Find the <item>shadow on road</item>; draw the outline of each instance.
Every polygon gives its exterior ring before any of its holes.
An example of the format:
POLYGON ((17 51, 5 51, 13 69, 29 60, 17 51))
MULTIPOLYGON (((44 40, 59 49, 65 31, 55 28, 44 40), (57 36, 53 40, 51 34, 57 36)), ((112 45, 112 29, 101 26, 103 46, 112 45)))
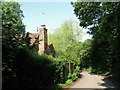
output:
MULTIPOLYGON (((117 82, 114 81, 111 77, 106 77, 102 79, 103 82, 102 83, 98 83, 99 84, 99 86, 104 86, 104 87, 107 87, 104 90, 120 90, 120 88, 118 88, 118 85, 117 82)), ((99 89, 95 89, 95 90, 99 90, 99 89)), ((101 90, 101 89, 100 89, 101 90)))
POLYGON ((110 77, 107 77, 99 75, 92 74, 88 72, 83 72, 82 71, 80 80, 75 83, 71 86, 72 85, 68 86, 69 87, 62 90, 120 90, 119 88, 117 88, 116 84, 112 81, 111 81, 110 77))

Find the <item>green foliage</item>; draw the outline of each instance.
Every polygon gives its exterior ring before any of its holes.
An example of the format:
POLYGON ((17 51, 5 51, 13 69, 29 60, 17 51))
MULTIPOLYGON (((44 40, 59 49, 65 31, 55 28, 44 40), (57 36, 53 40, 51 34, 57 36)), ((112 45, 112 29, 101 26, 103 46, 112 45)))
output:
POLYGON ((2 2, 2 12, 1 10, 2 14, 2 31, 3 37, 4 35, 3 40, 5 36, 6 37, 14 37, 18 34, 24 33, 25 31, 24 24, 22 22, 22 16, 23 18, 22 9, 21 11, 19 3, 15 2, 2 2))
POLYGON ((54 81, 55 83, 54 88, 58 89, 56 88, 62 88, 68 85, 69 84, 70 84, 77 79, 80 75, 80 67, 77 65, 74 66, 75 68, 73 72, 68 74, 66 79, 65 74, 66 73, 65 70, 65 63, 68 62, 68 59, 63 56, 59 57, 52 58, 53 57, 51 57, 53 61, 54 61, 55 69, 54 68, 55 74, 54 78, 55 77, 54 81))
POLYGON ((82 44, 81 49, 79 56, 80 56, 80 62, 81 60, 80 65, 81 69, 84 68, 89 68, 87 67, 91 66, 91 51, 92 41, 94 40, 91 39, 87 39, 89 40, 85 40, 82 44))
POLYGON ((63 70, 64 66, 64 60, 60 58, 53 58, 55 66, 56 66, 55 73, 55 78, 56 76, 55 81, 56 85, 58 83, 63 83, 64 81, 64 74, 63 70), (59 78, 59 79, 58 80, 58 78, 59 78))
POLYGON ((79 68, 80 62, 80 58, 79 54, 81 49, 82 43, 80 41, 82 34, 82 32, 80 28, 79 27, 77 22, 73 22, 72 20, 68 20, 66 21, 58 28, 57 28, 55 32, 49 35, 49 43, 53 43, 55 47, 56 53, 57 51, 56 55, 57 54, 55 58, 54 59, 56 63, 57 69, 56 69, 57 71, 56 72, 59 79, 56 80, 57 83, 61 83, 57 86, 61 87, 65 85, 65 86, 71 83, 76 80, 79 76, 80 72, 80 66, 79 68), (65 63, 68 62, 74 63, 74 71, 71 73, 67 74, 67 72, 65 70, 65 63))
POLYGON ((75 66, 77 67, 75 68, 73 73, 69 73, 67 77, 69 81, 70 80, 75 81, 80 75, 80 67, 79 66, 75 66))
MULTIPOLYGON (((76 22, 73 22, 72 20, 68 20, 64 22, 60 27, 56 29, 55 33, 49 35, 49 43, 53 43, 55 47, 56 53, 57 51, 56 55, 57 54, 56 58, 60 59, 62 63, 62 65, 66 62, 71 62, 75 63, 75 67, 80 65, 80 59, 79 55, 81 44, 80 39, 82 35, 82 31, 81 30, 78 26, 76 22)), ((58 61, 57 59, 56 61, 58 61)))
POLYGON ((90 67, 91 67, 93 72, 100 73, 104 73, 104 74, 109 72, 109 74, 114 76, 119 79, 120 72, 119 68, 120 68, 119 64, 120 60, 120 54, 119 56, 120 50, 118 49, 120 45, 120 29, 119 31, 120 25, 120 2, 74 2, 76 3, 72 3, 73 8, 74 6, 74 11, 76 15, 80 21, 80 26, 87 28, 89 28, 89 33, 93 35, 93 39, 92 43, 90 47, 91 47, 90 54, 87 55, 89 60, 90 59, 91 59, 90 63, 90 67))
MULTIPOLYGON (((44 88, 48 88, 52 87, 57 84, 65 82, 64 75, 64 64, 69 58, 71 62, 74 59, 70 59, 69 56, 70 55, 63 57, 62 56, 60 57, 54 58, 50 57, 43 55, 45 56, 38 55, 38 53, 31 50, 30 51, 29 44, 29 39, 26 35, 26 38, 21 38, 23 37, 19 36, 25 32, 23 23, 22 22, 22 11, 19 4, 15 2, 2 2, 3 7, 2 8, 3 15, 2 24, 3 30, 2 28, 3 34, 3 44, 2 42, 3 48, 3 65, 2 69, 3 73, 3 89, 14 88, 22 89, 33 88, 37 89, 44 88)), ((69 37, 69 39, 65 39, 69 41, 69 45, 71 45, 72 44, 70 40, 74 40, 75 39, 72 33, 73 33, 71 29, 70 31, 67 32, 67 37, 69 37)), ((64 25, 66 31, 67 28, 71 28, 72 23, 69 25, 66 21, 66 24, 64 25), (67 27, 65 27, 66 26, 67 24, 67 27)), ((60 29, 63 30, 65 33, 64 29, 60 29)))
POLYGON ((22 50, 20 50, 19 54, 16 54, 19 56, 16 56, 17 61, 16 65, 17 71, 17 77, 19 85, 19 88, 23 89, 26 88, 34 88, 38 89, 43 88, 47 88, 53 85, 54 83, 55 77, 56 79, 55 74, 56 76, 55 72, 55 68, 56 70, 54 62, 51 60, 53 59, 51 59, 46 56, 42 56, 38 55, 38 53, 25 48, 22 50))
POLYGON ((22 22, 22 10, 20 9, 20 5, 16 2, 2 2, 2 9, 0 10, 0 14, 2 11, 2 44, 3 48, 2 46, 3 51, 2 55, 3 55, 2 59, 2 63, 3 79, 3 87, 5 86, 9 88, 11 87, 15 88, 18 87, 18 83, 16 83, 17 81, 16 75, 16 71, 17 69, 15 67, 16 60, 15 59, 16 57, 15 56, 19 51, 20 48, 23 48, 23 42, 19 36, 18 34, 24 33, 25 31, 24 24, 22 22))
MULTIPOLYGON (((78 78, 76 74, 77 73, 69 73, 68 76, 68 80, 72 80, 73 81, 77 79, 78 78)), ((67 81, 66 80, 66 82, 67 82, 67 81)))
POLYGON ((58 87, 61 88, 65 87, 67 85, 65 84, 58 84, 58 87))
POLYGON ((19 89, 36 88, 34 89, 46 88, 50 87, 54 85, 56 81, 55 81, 57 77, 56 75, 57 67, 52 58, 45 56, 39 56, 37 52, 33 51, 28 48, 29 44, 29 39, 27 39, 27 36, 24 40, 20 35, 22 34, 26 31, 22 22, 22 11, 20 8, 20 7, 19 3, 15 2, 2 2, 2 30, 3 34, 2 39, 2 46, 3 51, 2 56, 3 54, 2 61, 2 65, 3 85, 3 89, 7 89, 14 88, 19 89))
POLYGON ((71 84, 73 82, 72 79, 68 79, 65 83, 67 85, 71 84))
MULTIPOLYGON (((67 20, 59 27, 58 27, 54 33, 49 35, 49 43, 53 43, 55 47, 55 49, 57 53, 56 53, 58 56, 63 55, 63 56, 69 53, 70 54, 70 53, 75 54, 71 52, 74 50, 71 51, 71 48, 72 50, 74 46, 75 47, 78 41, 79 40, 80 40, 82 33, 82 32, 78 26, 77 23, 72 21, 73 20, 67 20)), ((68 55, 70 56, 71 56, 71 55, 68 55)))
POLYGON ((67 81, 63 84, 59 83, 61 84, 57 84, 57 89, 54 90, 60 89, 60 90, 65 87, 72 83, 73 82, 72 79, 67 79, 69 80, 65 80, 67 81))

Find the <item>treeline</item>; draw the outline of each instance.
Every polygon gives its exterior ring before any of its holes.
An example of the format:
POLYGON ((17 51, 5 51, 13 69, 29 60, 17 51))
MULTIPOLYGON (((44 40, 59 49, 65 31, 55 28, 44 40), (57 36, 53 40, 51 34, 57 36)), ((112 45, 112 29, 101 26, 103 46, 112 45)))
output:
POLYGON ((113 76, 116 80, 120 81, 120 76, 119 78, 120 72, 120 48, 119 50, 120 42, 120 2, 73 2, 75 3, 71 3, 74 8, 74 12, 80 21, 80 26, 90 29, 88 33, 94 35, 90 44, 87 48, 88 49, 85 53, 85 57, 82 58, 84 58, 81 65, 83 65, 86 67, 90 67, 92 70, 92 72, 113 76))

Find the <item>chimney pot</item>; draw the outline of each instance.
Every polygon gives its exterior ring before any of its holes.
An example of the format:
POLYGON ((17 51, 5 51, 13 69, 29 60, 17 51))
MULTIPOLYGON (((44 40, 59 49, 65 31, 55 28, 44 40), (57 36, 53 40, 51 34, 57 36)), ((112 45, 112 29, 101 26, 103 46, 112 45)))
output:
POLYGON ((42 28, 46 28, 46 26, 45 25, 41 25, 42 28))

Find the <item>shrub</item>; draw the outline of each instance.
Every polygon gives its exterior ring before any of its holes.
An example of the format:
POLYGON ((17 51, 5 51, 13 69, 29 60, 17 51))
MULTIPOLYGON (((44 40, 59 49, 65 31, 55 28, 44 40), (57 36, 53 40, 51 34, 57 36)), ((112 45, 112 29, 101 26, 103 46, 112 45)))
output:
POLYGON ((71 84, 73 81, 72 79, 68 79, 65 83, 67 85, 71 84))
POLYGON ((31 88, 39 89, 42 88, 46 88, 52 86, 54 84, 55 76, 55 65, 52 59, 47 57, 48 56, 42 55, 38 55, 38 53, 28 49, 29 48, 23 48, 25 49, 20 49, 18 53, 16 55, 16 62, 15 66, 17 70, 16 73, 17 75, 16 76, 18 85, 20 89, 31 88))

